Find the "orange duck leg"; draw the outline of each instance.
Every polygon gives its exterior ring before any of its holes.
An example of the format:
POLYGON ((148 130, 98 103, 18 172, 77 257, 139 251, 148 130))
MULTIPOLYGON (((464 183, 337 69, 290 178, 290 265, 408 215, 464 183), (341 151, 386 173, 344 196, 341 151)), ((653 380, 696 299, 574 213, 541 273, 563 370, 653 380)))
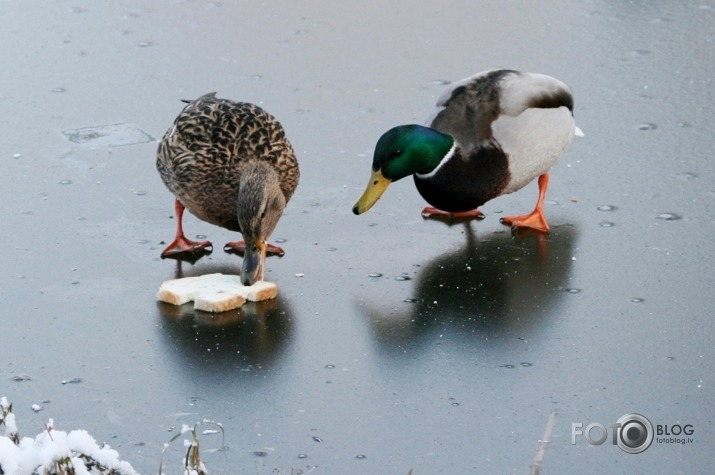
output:
POLYGON ((539 191, 539 195, 535 209, 531 213, 522 215, 502 217, 500 221, 504 224, 511 225, 512 229, 521 228, 528 228, 545 233, 549 232, 549 226, 543 214, 543 206, 550 176, 546 173, 539 176, 538 181, 539 191))
POLYGON ((179 257, 188 255, 207 254, 212 251, 212 243, 209 241, 192 241, 184 236, 182 220, 185 207, 177 198, 175 201, 175 211, 177 223, 176 235, 174 241, 168 245, 161 255, 162 258, 179 257))

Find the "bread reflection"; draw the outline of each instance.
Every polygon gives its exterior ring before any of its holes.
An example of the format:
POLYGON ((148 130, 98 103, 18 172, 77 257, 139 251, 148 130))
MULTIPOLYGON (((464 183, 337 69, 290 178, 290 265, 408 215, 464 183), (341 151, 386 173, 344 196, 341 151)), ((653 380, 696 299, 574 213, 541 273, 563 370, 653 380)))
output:
MULTIPOLYGON (((277 298, 258 302, 248 302, 234 310, 218 313, 210 313, 195 310, 190 302, 180 306, 157 302, 157 307, 162 319, 162 341, 176 354, 179 371, 188 371, 194 378, 211 378, 213 374, 229 375, 265 370, 274 366, 291 338, 293 319, 289 304, 279 294, 277 298)), ((219 272, 230 273, 236 269, 209 266, 196 269, 192 268, 190 272, 176 272, 176 278, 219 272)))

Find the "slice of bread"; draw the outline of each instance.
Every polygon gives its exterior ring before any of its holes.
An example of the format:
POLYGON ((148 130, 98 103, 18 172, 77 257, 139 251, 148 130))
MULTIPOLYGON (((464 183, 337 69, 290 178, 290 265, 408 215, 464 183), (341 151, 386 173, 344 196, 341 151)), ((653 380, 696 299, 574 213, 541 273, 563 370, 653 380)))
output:
POLYGON ((246 302, 246 298, 242 295, 230 291, 222 290, 210 290, 206 289, 198 293, 193 299, 195 309, 215 313, 227 311, 240 307, 246 302))
POLYGON ((162 283, 156 296, 160 301, 175 305, 181 305, 193 300, 195 309, 210 312, 222 312, 237 308, 244 304, 246 300, 255 302, 275 298, 277 294, 277 287, 275 283, 263 281, 256 282, 251 286, 244 286, 237 275, 227 275, 218 273, 194 277, 168 280, 162 283))

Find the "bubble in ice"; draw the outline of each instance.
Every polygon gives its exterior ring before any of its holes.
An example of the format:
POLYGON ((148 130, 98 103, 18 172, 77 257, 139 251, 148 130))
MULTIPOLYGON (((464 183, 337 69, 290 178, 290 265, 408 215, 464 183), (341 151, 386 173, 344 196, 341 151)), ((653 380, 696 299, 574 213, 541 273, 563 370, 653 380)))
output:
POLYGON ((505 365, 501 365, 500 367, 510 369, 514 369, 515 367, 514 365, 510 364, 503 364, 505 365))
POLYGON ((413 298, 406 298, 402 300, 404 301, 402 302, 407 303, 413 303, 417 302, 417 300, 413 298))
POLYGON ((630 53, 634 55, 646 55, 651 54, 651 51, 646 49, 635 49, 630 51, 630 53))
POLYGON ((259 450, 255 451, 253 451, 253 455, 257 457, 265 457, 269 454, 265 451, 259 450))
POLYGON ((523 362, 519 364, 523 367, 531 367, 532 365, 532 363, 527 362, 523 362))
POLYGON ((636 297, 629 300, 633 303, 641 303, 645 301, 643 300, 645 299, 636 297))
POLYGON ((614 211, 618 208, 616 206, 612 205, 602 205, 597 208, 597 210, 607 212, 614 211))
POLYGON ((301 453, 296 456, 300 459, 304 459, 308 458, 308 455, 303 453, 301 453))
POLYGON ((642 131, 653 130, 657 129, 657 125, 653 123, 648 122, 644 122, 638 125, 638 129, 642 131))
POLYGON ((358 459, 362 460, 367 458, 367 456, 363 454, 358 454, 354 457, 357 459, 358 459))
POLYGON ((581 292, 582 292, 582 290, 577 288, 567 288, 564 290, 568 293, 573 294, 577 294, 581 292))
POLYGON ((604 221, 606 220, 602 221, 599 224, 600 227, 608 227, 606 228, 614 227, 615 225, 615 223, 608 221, 604 221))
POLYGON ((680 220, 681 216, 675 213, 662 213, 657 216, 656 215, 656 219, 668 221, 680 220))
POLYGON ((394 278, 394 280, 399 281, 408 281, 412 279, 408 275, 404 273, 400 275, 399 275, 394 278))
POLYGON ((60 180, 58 183, 62 185, 68 185, 73 183, 72 180, 66 179, 62 179, 64 180, 60 180))
POLYGON ((373 278, 379 278, 383 276, 383 274, 378 272, 373 272, 369 274, 368 273, 368 277, 373 278))

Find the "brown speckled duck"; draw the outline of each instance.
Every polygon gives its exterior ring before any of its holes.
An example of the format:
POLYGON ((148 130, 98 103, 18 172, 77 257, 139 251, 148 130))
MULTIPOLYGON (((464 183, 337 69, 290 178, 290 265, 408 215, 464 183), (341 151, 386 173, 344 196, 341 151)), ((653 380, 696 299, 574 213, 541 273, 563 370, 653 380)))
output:
POLYGON ((175 240, 162 252, 162 258, 209 253, 213 245, 208 241, 199 242, 190 240, 184 235, 182 224, 183 210, 187 209, 201 220, 241 233, 244 240, 227 243, 223 250, 244 255, 240 278, 246 286, 264 278, 266 254, 283 255, 282 248, 267 243, 299 181, 299 168, 293 149, 277 119, 256 105, 217 98, 213 92, 190 102, 178 116, 159 144, 156 165, 166 187, 174 194, 177 224, 175 240))

